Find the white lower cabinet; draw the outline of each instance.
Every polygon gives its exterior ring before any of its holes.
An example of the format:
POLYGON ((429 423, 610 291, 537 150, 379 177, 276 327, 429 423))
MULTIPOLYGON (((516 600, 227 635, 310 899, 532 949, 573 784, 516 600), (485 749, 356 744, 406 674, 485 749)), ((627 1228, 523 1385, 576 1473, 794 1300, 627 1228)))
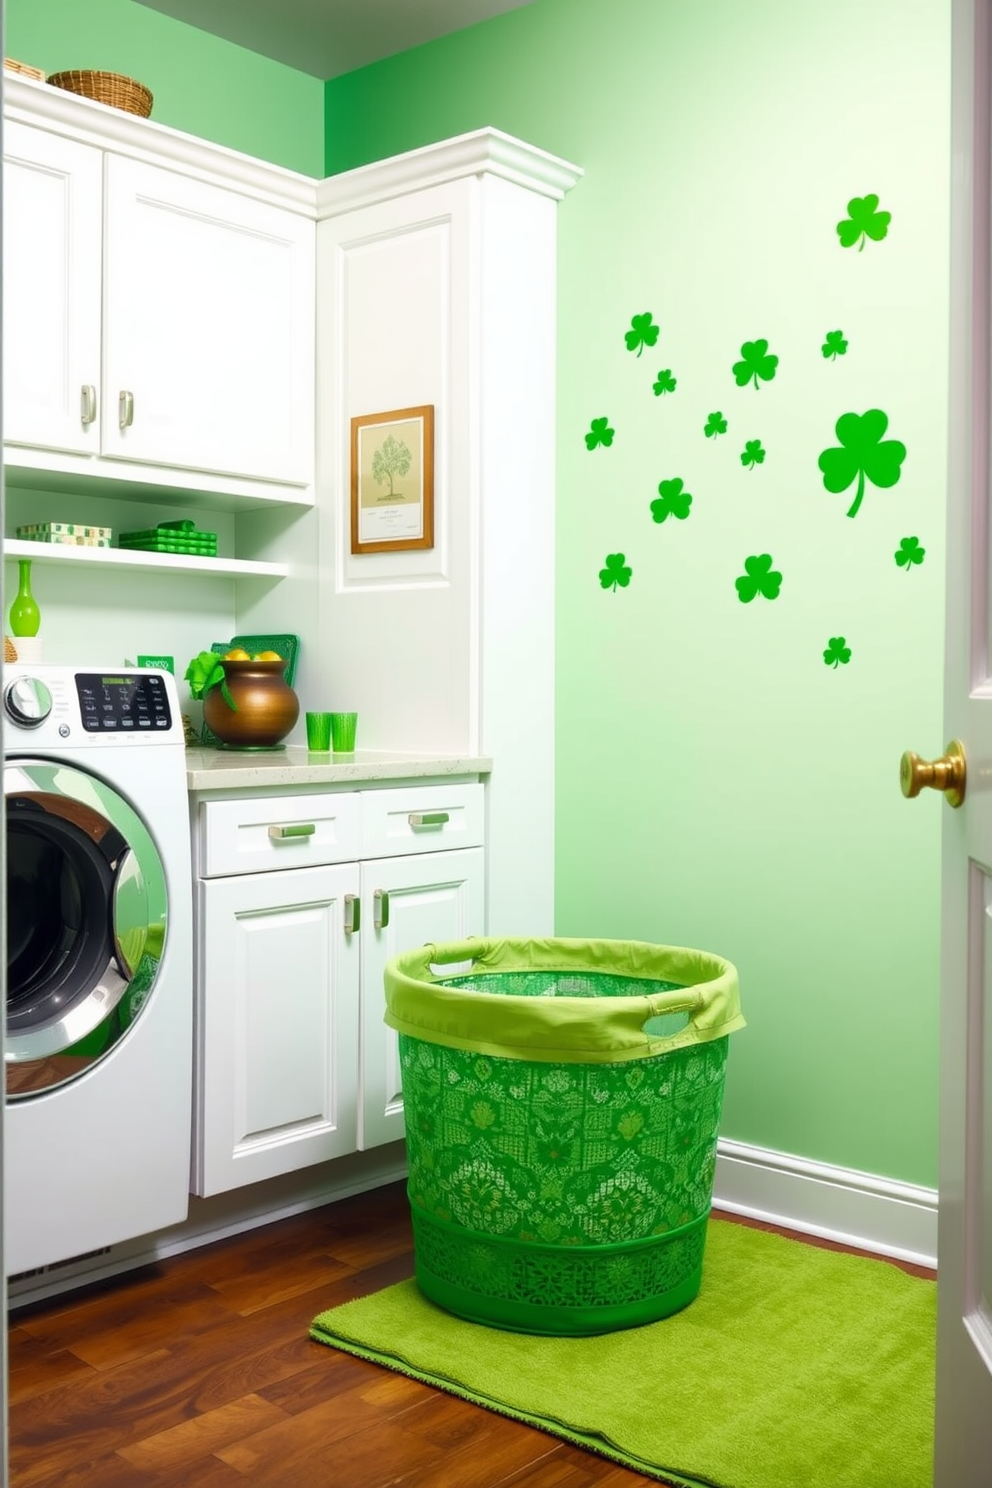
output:
POLYGON ((285 870, 210 880, 199 884, 200 948, 196 1059, 197 1116, 193 1171, 195 1193, 208 1196, 355 1151, 360 954, 356 937, 345 934, 345 895, 358 893, 359 868, 349 864, 285 870))
POLYGON ((404 1137, 404 1124, 397 1034, 385 1024, 384 967, 391 957, 419 945, 457 940, 484 933, 484 848, 477 848, 366 862, 361 865, 361 896, 363 912, 372 916, 362 924, 361 1095, 358 1117, 358 1145, 363 1150, 404 1137))
POLYGON ((397 1036, 384 1023, 384 966, 391 957, 412 946, 485 934, 485 858, 481 783, 456 781, 450 785, 347 792, 300 793, 204 802, 198 809, 194 834, 198 872, 193 1193, 216 1194, 399 1139, 404 1133, 397 1036))

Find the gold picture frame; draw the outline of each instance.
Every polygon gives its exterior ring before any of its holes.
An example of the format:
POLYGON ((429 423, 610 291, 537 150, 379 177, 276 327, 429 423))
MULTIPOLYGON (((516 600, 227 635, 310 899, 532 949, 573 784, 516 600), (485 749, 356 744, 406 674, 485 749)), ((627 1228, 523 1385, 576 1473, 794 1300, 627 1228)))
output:
POLYGON ((434 547, 434 406, 426 405, 351 418, 351 553, 358 554, 414 549, 428 549, 434 547))

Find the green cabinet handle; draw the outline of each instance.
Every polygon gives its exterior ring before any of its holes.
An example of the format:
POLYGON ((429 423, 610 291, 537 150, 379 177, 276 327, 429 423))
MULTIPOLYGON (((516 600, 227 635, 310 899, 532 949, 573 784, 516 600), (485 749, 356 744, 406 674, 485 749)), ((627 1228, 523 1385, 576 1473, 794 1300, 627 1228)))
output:
POLYGON ((360 930, 360 900, 358 896, 347 893, 344 897, 344 930, 346 935, 350 935, 360 930))
POLYGON ((315 824, 301 824, 271 825, 268 830, 269 838, 275 841, 281 841, 291 839, 307 838, 315 834, 316 828, 315 824))
POLYGON ((381 930, 389 926, 389 894, 387 890, 377 889, 373 893, 374 909, 374 926, 376 930, 381 930))
POLYGON ((442 826, 450 820, 449 812, 441 812, 428 813, 411 813, 408 817, 409 824, 412 828, 442 826))

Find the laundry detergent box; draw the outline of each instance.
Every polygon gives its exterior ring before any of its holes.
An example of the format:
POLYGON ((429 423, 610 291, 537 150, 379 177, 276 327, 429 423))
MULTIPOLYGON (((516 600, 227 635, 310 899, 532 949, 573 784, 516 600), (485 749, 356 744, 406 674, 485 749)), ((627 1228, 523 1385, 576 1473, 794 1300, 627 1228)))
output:
POLYGON ((111 547, 112 528, 108 527, 54 522, 41 523, 18 526, 15 530, 15 536, 20 539, 57 544, 102 547, 111 547))

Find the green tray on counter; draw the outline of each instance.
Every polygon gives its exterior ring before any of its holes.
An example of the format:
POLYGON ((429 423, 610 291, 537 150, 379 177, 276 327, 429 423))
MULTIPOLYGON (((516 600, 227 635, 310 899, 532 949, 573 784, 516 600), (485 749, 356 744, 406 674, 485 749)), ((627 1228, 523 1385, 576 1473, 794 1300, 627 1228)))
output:
POLYGON ((253 655, 266 650, 273 650, 288 661, 284 675, 286 682, 292 687, 296 675, 300 645, 299 635, 289 634, 243 634, 235 636, 228 642, 214 642, 210 648, 215 654, 222 656, 230 649, 241 648, 253 655))

